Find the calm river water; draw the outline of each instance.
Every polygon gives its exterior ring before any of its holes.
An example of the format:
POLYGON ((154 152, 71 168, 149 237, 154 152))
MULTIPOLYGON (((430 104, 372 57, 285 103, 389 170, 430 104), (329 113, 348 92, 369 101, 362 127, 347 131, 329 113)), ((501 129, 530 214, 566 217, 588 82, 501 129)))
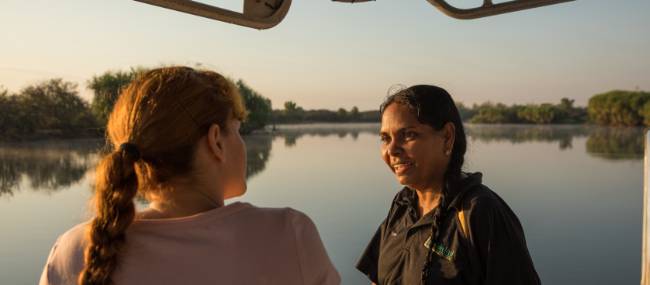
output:
MULTIPOLYGON (((643 163, 643 135, 641 129, 576 126, 495 126, 467 125, 469 146, 465 169, 484 173, 484 183, 504 198, 518 215, 524 227, 533 260, 544 284, 559 285, 592 284, 638 284, 640 279, 643 163)), ((392 197, 400 187, 379 157, 378 124, 308 125, 281 126, 279 131, 272 134, 257 134, 246 137, 248 152, 248 193, 240 199, 260 206, 291 207, 305 212, 315 221, 327 249, 345 284, 369 284, 352 266, 380 222, 385 216, 392 197)), ((68 140, 0 145, 0 284, 36 284, 51 246, 60 233, 89 217, 87 205, 91 193, 92 169, 104 144, 102 140, 68 140)))

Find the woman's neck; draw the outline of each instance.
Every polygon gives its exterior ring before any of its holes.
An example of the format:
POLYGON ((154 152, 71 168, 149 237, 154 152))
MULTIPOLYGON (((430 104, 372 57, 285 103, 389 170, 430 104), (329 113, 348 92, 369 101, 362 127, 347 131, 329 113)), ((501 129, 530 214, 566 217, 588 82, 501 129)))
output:
POLYGON ((441 192, 426 191, 422 191, 416 190, 418 198, 418 208, 419 216, 422 217, 438 206, 441 196, 441 192))
POLYGON ((422 217, 434 209, 439 205, 440 199, 442 192, 442 183, 434 183, 436 184, 426 187, 422 187, 419 189, 415 189, 418 199, 418 208, 419 216, 422 217))
POLYGON ((189 216, 224 206, 223 198, 215 197, 198 188, 185 188, 173 187, 175 189, 160 191, 161 194, 151 197, 151 202, 148 208, 138 214, 140 218, 150 219, 173 218, 189 216))

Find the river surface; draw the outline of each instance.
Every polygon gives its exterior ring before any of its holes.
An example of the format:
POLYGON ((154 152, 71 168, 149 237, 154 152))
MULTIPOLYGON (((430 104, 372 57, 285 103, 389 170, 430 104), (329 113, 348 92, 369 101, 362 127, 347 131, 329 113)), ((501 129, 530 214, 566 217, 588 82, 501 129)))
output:
MULTIPOLYGON (((508 202, 523 224, 532 258, 544 284, 559 285, 592 284, 639 284, 641 261, 643 159, 643 130, 636 128, 611 128, 587 126, 563 126, 467 125, 468 143, 465 171, 482 171, 485 183, 508 202)), ((248 192, 241 199, 259 206, 282 207, 288 206, 304 212, 313 219, 332 260, 343 278, 343 284, 369 284, 354 268, 355 261, 386 214, 390 202, 400 187, 379 156, 379 124, 315 124, 279 126, 279 130, 270 134, 256 134, 245 137, 248 154, 248 192)), ((91 195, 92 170, 104 145, 103 140, 59 140, 0 145, 0 284, 36 284, 50 248, 57 237, 70 227, 89 218, 88 201, 91 195)))

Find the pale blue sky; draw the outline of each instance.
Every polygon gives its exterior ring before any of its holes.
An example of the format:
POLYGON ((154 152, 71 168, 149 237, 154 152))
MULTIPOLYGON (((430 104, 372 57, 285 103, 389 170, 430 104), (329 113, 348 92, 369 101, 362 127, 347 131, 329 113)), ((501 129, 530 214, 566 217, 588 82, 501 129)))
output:
MULTIPOLYGON (((40 80, 57 77, 80 83, 80 92, 89 99, 85 83, 91 76, 109 70, 127 69, 132 66, 153 66, 164 64, 202 65, 235 78, 242 78, 262 94, 272 99, 274 107, 281 107, 284 101, 293 100, 306 108, 349 108, 355 105, 363 110, 376 108, 391 85, 427 83, 443 86, 459 101, 467 103, 490 101, 510 103, 555 102, 564 97, 574 98, 578 104, 585 104, 591 95, 613 89, 650 90, 650 0, 583 0, 477 20, 458 20, 447 17, 424 0, 389 0, 352 4, 318 0, 294 0, 286 19, 275 28, 260 31, 219 22, 127 0, 80 0, 50 1, 0 0, 0 84, 13 91, 40 80)), ((206 1, 206 3, 226 3, 226 7, 238 7, 241 0, 206 1)), ((454 1, 466 7, 483 1, 478 0, 454 1)))

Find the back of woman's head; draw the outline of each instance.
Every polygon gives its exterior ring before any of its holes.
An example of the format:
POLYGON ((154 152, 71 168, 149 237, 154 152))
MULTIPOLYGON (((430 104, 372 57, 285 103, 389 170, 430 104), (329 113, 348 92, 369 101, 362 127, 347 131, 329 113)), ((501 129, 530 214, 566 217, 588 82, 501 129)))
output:
POLYGON ((440 87, 428 85, 415 85, 397 92, 387 97, 380 107, 380 112, 382 115, 387 107, 392 104, 396 103, 407 107, 417 119, 420 123, 428 125, 437 130, 441 130, 448 123, 453 123, 455 130, 455 137, 451 155, 445 176, 446 182, 451 183, 455 182, 460 178, 467 145, 466 137, 460 115, 455 103, 449 93, 440 87))
POLYGON ((172 178, 186 176, 191 173, 197 141, 205 135, 212 124, 218 124, 221 129, 228 133, 227 121, 231 119, 243 120, 246 114, 241 98, 234 84, 224 77, 212 71, 197 71, 187 67, 167 67, 148 71, 137 78, 120 95, 109 118, 107 132, 112 151, 104 156, 97 167, 94 198, 96 214, 88 229, 89 244, 85 252, 85 267, 79 277, 79 284, 113 284, 111 277, 118 265, 118 255, 125 242, 125 232, 135 217, 134 197, 139 193, 144 196, 153 189, 162 189, 172 178))

